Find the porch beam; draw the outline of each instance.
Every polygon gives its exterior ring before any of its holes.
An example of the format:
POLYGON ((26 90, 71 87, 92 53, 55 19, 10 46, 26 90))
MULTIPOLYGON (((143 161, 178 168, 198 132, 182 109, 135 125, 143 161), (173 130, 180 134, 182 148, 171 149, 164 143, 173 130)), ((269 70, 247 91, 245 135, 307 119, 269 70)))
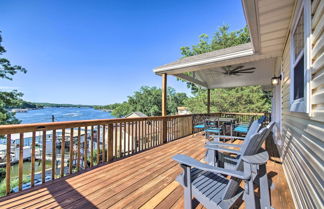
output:
POLYGON ((175 74, 176 77, 183 79, 196 84, 206 88, 208 88, 208 87, 207 83, 201 81, 197 79, 190 76, 186 75, 182 73, 180 74, 175 74))

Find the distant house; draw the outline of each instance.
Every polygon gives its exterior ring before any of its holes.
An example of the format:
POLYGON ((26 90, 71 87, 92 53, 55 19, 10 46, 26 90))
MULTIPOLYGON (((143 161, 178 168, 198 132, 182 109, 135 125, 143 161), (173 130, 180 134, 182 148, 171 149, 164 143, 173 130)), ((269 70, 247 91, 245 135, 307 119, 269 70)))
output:
POLYGON ((177 107, 178 111, 178 115, 182 115, 191 114, 191 113, 187 107, 177 107))
POLYGON ((131 113, 127 115, 126 114, 126 118, 132 118, 143 117, 147 117, 147 115, 141 112, 135 112, 131 113))

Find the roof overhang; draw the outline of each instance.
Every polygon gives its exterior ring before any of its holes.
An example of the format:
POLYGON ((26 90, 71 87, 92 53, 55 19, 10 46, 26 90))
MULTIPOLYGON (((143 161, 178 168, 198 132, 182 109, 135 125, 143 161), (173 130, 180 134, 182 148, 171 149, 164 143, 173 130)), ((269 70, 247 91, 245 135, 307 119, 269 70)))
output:
POLYGON ((156 74, 167 74, 176 76, 180 78, 194 83, 207 88, 218 88, 253 85, 270 85, 271 79, 275 71, 276 59, 282 56, 284 47, 287 41, 287 35, 289 32, 289 25, 294 5, 296 0, 274 0, 270 1, 256 0, 242 0, 243 9, 250 33, 251 39, 251 43, 244 44, 194 56, 183 58, 171 63, 158 67, 153 70, 156 74), (251 66, 256 67, 255 73, 251 74, 243 74, 239 76, 225 77, 220 73, 220 69, 225 66, 230 66, 234 67, 238 65, 251 66))

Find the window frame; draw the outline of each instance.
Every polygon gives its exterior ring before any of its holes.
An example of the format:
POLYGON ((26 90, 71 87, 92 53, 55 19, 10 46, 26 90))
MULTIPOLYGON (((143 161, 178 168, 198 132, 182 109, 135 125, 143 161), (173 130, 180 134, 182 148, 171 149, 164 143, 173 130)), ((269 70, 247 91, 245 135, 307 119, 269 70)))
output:
POLYGON ((310 7, 311 3, 310 0, 302 0, 297 2, 300 3, 297 5, 295 14, 294 14, 292 23, 291 27, 290 42, 290 112, 300 112, 309 113, 310 107, 310 63, 311 41, 310 43, 311 25, 311 11, 310 7), (304 55, 304 97, 296 99, 294 99, 294 71, 296 66, 300 60, 304 55), (298 54, 296 58, 295 57, 294 38, 294 34, 296 30, 298 22, 302 12, 303 12, 304 16, 304 47, 302 51, 298 54))

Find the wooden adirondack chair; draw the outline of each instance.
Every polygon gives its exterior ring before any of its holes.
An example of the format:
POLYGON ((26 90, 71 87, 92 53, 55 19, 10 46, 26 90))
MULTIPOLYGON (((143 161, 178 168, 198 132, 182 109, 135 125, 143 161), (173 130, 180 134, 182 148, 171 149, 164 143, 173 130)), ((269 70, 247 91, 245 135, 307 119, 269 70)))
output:
POLYGON ((235 168, 236 165, 240 157, 246 153, 249 150, 250 154, 254 154, 258 152, 266 139, 269 135, 275 124, 274 122, 271 122, 264 128, 259 131, 260 136, 260 140, 258 141, 253 141, 252 137, 247 138, 241 145, 232 144, 226 143, 222 143, 218 142, 210 143, 205 146, 208 150, 207 151, 208 154, 205 160, 211 165, 224 168, 231 169, 235 168), (229 147, 240 148, 238 149, 229 149, 229 147), (232 155, 234 154, 235 156, 232 155))
MULTIPOLYGON (((193 205, 192 200, 193 196, 195 198, 207 208, 231 208, 242 196, 247 208, 254 209, 258 206, 271 208, 270 203, 268 181, 265 168, 265 164, 269 157, 266 151, 251 155, 253 146, 248 145, 244 155, 239 160, 234 170, 220 168, 202 163, 194 159, 184 155, 177 155, 172 158, 180 164, 184 171, 184 172, 175 179, 184 187, 184 201, 186 209, 191 209, 193 205), (254 181, 259 180, 260 190, 260 198, 257 202, 254 193, 254 181), (244 190, 239 186, 242 180, 245 182, 244 190), (226 176, 230 176, 229 180, 226 176)), ((259 142, 262 136, 258 133, 253 135, 251 141, 259 142)))
MULTIPOLYGON (((212 149, 207 148, 210 147, 212 147, 210 148, 216 147, 216 148, 223 145, 223 146, 230 147, 240 147, 247 143, 246 141, 250 140, 253 135, 258 132, 262 125, 265 119, 265 115, 257 120, 256 120, 252 123, 250 128, 246 136, 244 137, 223 136, 216 136, 213 142, 207 142, 206 145, 207 150, 205 156, 205 161, 212 165, 215 165, 216 155, 216 154, 221 155, 222 155, 222 153, 218 153, 212 149), (237 139, 244 140, 244 141, 243 145, 237 145, 226 143, 220 143, 220 139, 222 138, 227 139, 237 139)), ((218 156, 218 158, 222 158, 222 156, 218 156)))

